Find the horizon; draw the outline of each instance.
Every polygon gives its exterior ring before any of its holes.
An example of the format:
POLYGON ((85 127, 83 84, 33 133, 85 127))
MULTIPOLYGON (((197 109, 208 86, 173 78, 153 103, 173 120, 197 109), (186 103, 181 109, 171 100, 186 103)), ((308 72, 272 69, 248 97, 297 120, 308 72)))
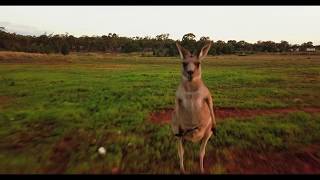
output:
POLYGON ((44 34, 63 34, 67 33, 76 37, 87 36, 97 36, 108 35, 108 33, 115 33, 120 36, 129 37, 154 37, 157 35, 166 33, 170 34, 169 38, 175 40, 181 40, 183 35, 188 33, 192 33, 196 36, 196 40, 203 36, 209 37, 213 41, 221 40, 227 42, 228 40, 245 41, 251 43, 255 43, 258 41, 268 41, 279 42, 283 40, 293 44, 300 44, 311 41, 315 45, 320 45, 320 27, 319 23, 315 23, 320 17, 320 7, 301 6, 297 7, 287 6, 195 6, 91 6, 27 6, 6 6, 0 8, 0 26, 4 26, 8 32, 24 35, 31 35, 38 36, 44 34))

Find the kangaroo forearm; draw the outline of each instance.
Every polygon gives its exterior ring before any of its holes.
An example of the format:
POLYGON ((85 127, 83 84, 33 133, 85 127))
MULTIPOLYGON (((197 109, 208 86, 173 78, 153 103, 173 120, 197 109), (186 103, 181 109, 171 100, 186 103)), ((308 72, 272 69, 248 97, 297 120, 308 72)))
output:
POLYGON ((209 108, 212 121, 214 128, 216 126, 215 115, 214 114, 213 107, 213 103, 211 98, 210 97, 206 99, 207 104, 209 108))

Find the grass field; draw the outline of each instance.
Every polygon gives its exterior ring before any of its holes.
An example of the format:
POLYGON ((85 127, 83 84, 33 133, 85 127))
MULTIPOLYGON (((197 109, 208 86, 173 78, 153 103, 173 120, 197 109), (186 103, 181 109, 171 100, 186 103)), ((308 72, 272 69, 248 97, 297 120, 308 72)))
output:
MULTIPOLYGON (((82 54, 74 54, 66 56, 0 52, 0 173, 175 173, 179 173, 179 163, 175 140, 167 123, 155 123, 150 120, 150 113, 173 107, 175 91, 180 79, 180 60, 176 57, 144 57, 124 55, 82 54), (97 149, 101 146, 105 147, 107 152, 104 156, 98 154, 97 149)), ((252 110, 297 109, 289 113, 259 114, 248 117, 241 115, 218 120, 217 136, 210 139, 205 158, 205 172, 213 173, 320 173, 320 115, 319 111, 320 107, 320 56, 294 55, 259 55, 239 56, 231 55, 207 57, 202 64, 203 80, 213 94, 215 107, 222 109, 232 108, 252 110), (314 108, 315 112, 304 112, 303 108, 314 108)), ((185 162, 186 170, 192 173, 199 173, 198 156, 199 144, 188 143, 186 147, 185 162)))

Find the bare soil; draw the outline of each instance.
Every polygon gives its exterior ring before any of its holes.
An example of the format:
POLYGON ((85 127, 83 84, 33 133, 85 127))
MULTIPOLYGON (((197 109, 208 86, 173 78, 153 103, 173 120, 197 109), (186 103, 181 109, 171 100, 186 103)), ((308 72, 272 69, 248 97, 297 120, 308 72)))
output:
POLYGON ((244 150, 234 149, 228 150, 224 157, 219 156, 214 153, 207 153, 210 154, 215 154, 212 156, 207 156, 204 166, 207 169, 211 168, 208 166, 214 164, 219 161, 224 167, 225 173, 232 174, 320 174, 320 144, 315 144, 305 147, 296 149, 292 149, 287 151, 275 152, 270 151, 266 152, 255 152, 251 150, 244 150))
POLYGON ((0 108, 8 105, 11 103, 13 98, 9 96, 0 96, 0 108))
MULTIPOLYGON (((228 118, 237 118, 239 119, 261 115, 283 114, 288 114, 288 113, 301 111, 309 113, 316 113, 320 112, 320 107, 307 107, 303 108, 284 108, 262 109, 249 109, 227 108, 216 108, 215 111, 216 120, 217 122, 222 121, 228 118)), ((152 112, 149 119, 154 123, 163 124, 169 123, 171 120, 171 116, 174 110, 169 108, 165 108, 167 109, 161 109, 155 112, 152 112)))

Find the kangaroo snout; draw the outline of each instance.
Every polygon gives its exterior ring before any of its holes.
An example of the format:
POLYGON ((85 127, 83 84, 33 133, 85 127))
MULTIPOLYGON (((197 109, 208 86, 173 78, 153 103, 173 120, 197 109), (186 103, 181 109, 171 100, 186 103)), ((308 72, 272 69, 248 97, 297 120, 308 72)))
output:
POLYGON ((188 76, 188 80, 191 81, 192 81, 193 77, 192 76, 194 72, 195 71, 189 71, 191 70, 187 71, 188 76))
POLYGON ((191 75, 195 72, 190 70, 186 72, 189 74, 187 75, 191 75))

